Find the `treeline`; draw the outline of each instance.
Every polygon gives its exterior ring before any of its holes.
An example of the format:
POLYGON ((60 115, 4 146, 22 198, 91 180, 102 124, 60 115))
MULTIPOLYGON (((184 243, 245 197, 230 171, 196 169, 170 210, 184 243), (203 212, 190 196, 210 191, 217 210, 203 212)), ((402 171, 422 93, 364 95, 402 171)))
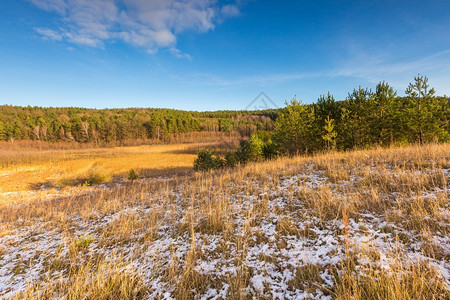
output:
POLYGON ((349 94, 346 100, 337 102, 331 94, 321 96, 314 105, 303 105, 298 101, 294 100, 290 102, 280 115, 276 122, 272 138, 280 153, 301 153, 329 149, 345 150, 355 148, 367 148, 376 145, 382 146, 399 145, 414 143, 446 142, 450 140, 449 130, 450 110, 450 103, 448 97, 435 97, 435 90, 429 86, 427 77, 418 75, 406 90, 406 97, 397 97, 397 93, 385 82, 380 82, 376 87, 375 91, 360 87, 349 94))
POLYGON ((29 140, 52 141, 103 142, 110 142, 124 140, 152 138, 161 138, 167 135, 200 130, 200 123, 187 112, 165 109, 107 109, 101 110, 77 108, 52 108, 30 107, 0 106, 0 140, 29 140))
POLYGON ((108 109, 60 108, 22 107, 5 105, 0 107, 0 140, 10 141, 19 140, 34 140, 55 142, 60 141, 72 141, 86 143, 113 143, 119 141, 124 141, 140 139, 155 139, 164 141, 169 140, 173 136, 181 133, 205 131, 238 132, 243 136, 249 136, 254 130, 271 130, 272 119, 263 112, 252 113, 248 112, 242 112, 233 114, 220 112, 204 113, 165 109, 140 109, 136 108, 124 109, 108 109))
POLYGON ((33 140, 56 142, 67 141, 90 143, 112 144, 116 142, 148 139, 166 141, 181 133, 200 132, 217 132, 228 133, 232 136, 250 137, 253 132, 260 131, 271 132, 263 143, 274 143, 269 148, 280 153, 312 152, 327 149, 341 150, 370 147, 374 145, 386 146, 413 143, 441 142, 449 141, 449 122, 450 116, 449 99, 445 97, 436 97, 434 89, 430 88, 426 77, 417 76, 406 90, 406 97, 398 97, 396 92, 385 82, 379 82, 374 91, 364 88, 355 89, 344 101, 336 101, 331 94, 321 96, 316 103, 305 105, 296 100, 290 101, 285 108, 256 111, 230 111, 200 112, 165 109, 148 109, 140 108, 118 109, 50 108, 35 107, 0 106, 0 141, 33 140))
POLYGON ((214 156, 208 151, 201 152, 194 164, 194 168, 198 170, 205 170, 233 166, 238 163, 245 163, 249 161, 258 161, 280 155, 316 152, 326 150, 343 150, 376 146, 404 145, 413 143, 450 142, 450 98, 435 96, 435 90, 429 86, 427 77, 418 75, 405 91, 407 97, 399 97, 390 85, 383 81, 376 86, 375 91, 360 87, 352 91, 344 101, 335 101, 334 97, 329 93, 320 97, 316 103, 309 105, 305 105, 295 99, 288 103, 285 108, 280 111, 272 132, 256 131, 250 137, 238 150, 227 154, 224 158, 214 156))

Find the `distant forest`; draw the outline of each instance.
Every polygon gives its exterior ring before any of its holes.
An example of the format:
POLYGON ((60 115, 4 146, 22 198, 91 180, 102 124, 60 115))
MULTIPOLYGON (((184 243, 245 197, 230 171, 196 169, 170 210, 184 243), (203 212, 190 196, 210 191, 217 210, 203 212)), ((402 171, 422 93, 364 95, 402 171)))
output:
POLYGON ((380 82, 374 91, 361 87, 351 92, 345 100, 336 101, 330 93, 319 97, 316 103, 306 105, 294 99, 281 109, 254 111, 229 111, 199 112, 164 109, 131 108, 125 109, 89 109, 72 107, 66 108, 46 108, 38 107, 0 106, 0 140, 8 141, 21 140, 62 141, 105 143, 137 139, 157 139, 163 141, 169 137, 180 133, 206 131, 211 132, 237 132, 243 137, 250 137, 253 132, 265 130, 281 152, 302 152, 312 150, 362 148, 374 145, 386 146, 396 144, 438 142, 450 142, 450 98, 435 96, 435 91, 429 86, 427 77, 417 76, 406 90, 406 97, 401 97, 385 82, 380 82))
POLYGON ((116 109, 89 109, 72 107, 62 108, 22 107, 5 105, 0 107, 0 140, 12 141, 17 140, 66 141, 104 143, 137 139, 157 139, 163 141, 169 137, 180 133, 204 131, 215 132, 227 132, 234 131, 239 132, 243 136, 247 136, 255 130, 270 130, 277 115, 276 111, 258 111, 254 112, 246 111, 193 112, 167 109, 152 109, 138 108, 116 109))

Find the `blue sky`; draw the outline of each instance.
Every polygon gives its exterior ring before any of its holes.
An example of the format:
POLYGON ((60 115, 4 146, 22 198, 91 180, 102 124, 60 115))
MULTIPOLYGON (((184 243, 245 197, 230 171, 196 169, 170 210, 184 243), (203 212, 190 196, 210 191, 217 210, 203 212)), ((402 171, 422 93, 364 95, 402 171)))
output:
POLYGON ((418 72, 427 76, 439 95, 450 94, 450 0, 336 1, 315 0, 301 1, 123 0, 1 0, 0 5, 0 104, 43 106, 120 107, 158 107, 198 110, 243 109, 263 90, 279 107, 294 97, 306 103, 315 102, 319 96, 329 91, 338 99, 344 99, 351 90, 359 86, 373 88, 381 80, 387 80, 402 96, 407 85, 418 72))

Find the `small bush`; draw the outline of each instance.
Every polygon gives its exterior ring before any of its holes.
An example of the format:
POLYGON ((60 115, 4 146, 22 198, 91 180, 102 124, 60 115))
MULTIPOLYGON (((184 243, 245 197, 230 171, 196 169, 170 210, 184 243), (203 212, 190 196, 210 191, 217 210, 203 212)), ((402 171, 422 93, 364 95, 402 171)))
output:
POLYGON ((198 156, 195 160, 194 163, 194 170, 199 171, 197 170, 204 171, 210 170, 212 169, 216 169, 217 165, 217 161, 213 157, 211 152, 207 150, 203 151, 199 151, 198 156))
POLYGON ((218 156, 213 158, 215 166, 213 167, 216 169, 224 168, 226 165, 226 161, 222 158, 218 156))
POLYGON ((227 152, 225 156, 225 166, 228 167, 235 167, 238 162, 238 157, 236 153, 234 152, 227 152))
POLYGON ((138 174, 136 173, 134 169, 131 169, 128 174, 128 179, 132 181, 133 181, 139 178, 138 174))
POLYGON ((75 242, 75 246, 76 250, 80 251, 81 250, 86 250, 89 246, 94 240, 92 236, 90 235, 86 235, 88 236, 82 236, 77 240, 75 242))
POLYGON ((112 180, 112 176, 104 169, 98 166, 94 165, 90 170, 86 179, 83 181, 85 185, 91 186, 89 185, 99 184, 111 181, 112 180))
POLYGON ((241 141, 241 146, 234 152, 227 152, 224 159, 218 156, 214 157, 211 152, 207 150, 199 152, 197 158, 194 162, 194 170, 203 170, 203 171, 228 167, 234 167, 239 163, 244 164, 248 162, 255 162, 276 157, 278 154, 278 148, 276 144, 271 141, 269 132, 263 131, 255 131, 247 141, 241 141))

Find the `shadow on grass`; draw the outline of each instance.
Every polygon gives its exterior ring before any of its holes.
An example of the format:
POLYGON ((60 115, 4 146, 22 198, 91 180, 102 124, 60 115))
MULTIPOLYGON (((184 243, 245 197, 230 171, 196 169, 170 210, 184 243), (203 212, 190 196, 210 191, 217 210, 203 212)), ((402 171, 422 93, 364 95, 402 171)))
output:
MULTIPOLYGON (((125 184, 132 183, 128 178, 128 173, 121 173, 103 177, 97 176, 90 176, 67 180, 62 180, 57 183, 50 180, 36 183, 32 183, 28 185, 29 190, 33 190, 34 191, 55 188, 59 188, 81 186, 93 186, 106 185, 107 187, 110 185, 125 184)), ((165 168, 161 169, 155 168, 135 169, 138 176, 137 181, 144 179, 148 179, 160 177, 171 177, 177 175, 185 175, 194 172, 192 167, 173 167, 171 168, 165 168)))

